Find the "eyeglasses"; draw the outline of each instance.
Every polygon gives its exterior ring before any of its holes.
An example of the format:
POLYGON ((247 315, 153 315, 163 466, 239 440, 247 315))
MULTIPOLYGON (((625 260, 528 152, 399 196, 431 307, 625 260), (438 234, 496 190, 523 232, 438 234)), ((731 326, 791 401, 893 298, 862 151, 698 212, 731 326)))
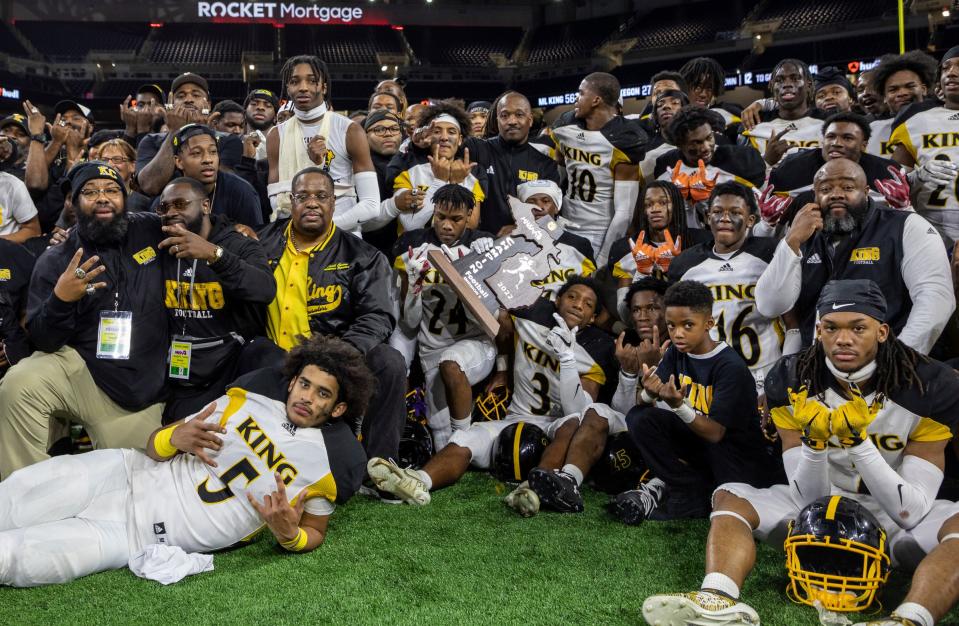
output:
POLYGON ((79 192, 84 199, 91 200, 98 198, 101 193, 108 198, 115 198, 122 195, 122 189, 118 185, 100 189, 87 188, 83 189, 79 192))
POLYGON ((174 210, 180 213, 196 200, 177 199, 175 200, 159 203, 156 208, 156 213, 159 215, 164 215, 171 210, 174 210))
POLYGON ((300 204, 304 203, 313 198, 314 198, 323 204, 333 198, 334 195, 326 192, 310 193, 299 192, 291 194, 291 198, 295 203, 300 204))
POLYGON ((125 157, 119 156, 114 157, 101 157, 101 160, 109 163, 113 165, 120 165, 132 161, 132 159, 125 157))
POLYGON ((373 127, 367 131, 378 137, 383 137, 388 135, 401 134, 401 128, 397 125, 392 125, 388 126, 381 126, 373 127))

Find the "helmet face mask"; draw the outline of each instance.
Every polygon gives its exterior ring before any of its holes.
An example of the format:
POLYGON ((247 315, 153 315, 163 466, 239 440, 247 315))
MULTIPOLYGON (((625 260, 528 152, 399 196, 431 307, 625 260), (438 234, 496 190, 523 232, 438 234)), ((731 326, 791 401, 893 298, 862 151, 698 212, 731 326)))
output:
POLYGON ((795 602, 812 605, 818 600, 827 610, 841 612, 861 611, 868 608, 889 576, 890 562, 885 532, 874 516, 855 500, 838 496, 826 496, 808 505, 790 524, 787 538, 784 544, 789 582, 786 594, 795 602))
POLYGON ((493 389, 489 392, 478 396, 475 401, 472 416, 474 422, 481 421, 503 420, 507 412, 509 401, 509 391, 507 387, 498 387, 493 389))

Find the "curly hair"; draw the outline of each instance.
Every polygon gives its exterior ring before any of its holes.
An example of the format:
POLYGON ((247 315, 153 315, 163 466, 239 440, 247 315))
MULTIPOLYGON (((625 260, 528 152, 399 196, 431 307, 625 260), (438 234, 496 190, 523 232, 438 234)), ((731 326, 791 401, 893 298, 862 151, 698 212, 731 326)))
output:
POLYGON ((305 64, 309 65, 314 75, 320 77, 322 84, 326 85, 325 101, 328 105, 331 101, 331 86, 329 70, 325 62, 318 57, 313 55, 297 55, 287 60, 282 67, 280 72, 281 88, 280 93, 288 95, 287 86, 291 78, 296 65, 305 64))
POLYGON ((357 423, 366 412, 375 384, 373 376, 367 365, 364 355, 349 343, 338 338, 330 336, 315 335, 308 338, 298 337, 299 343, 288 353, 283 369, 284 376, 291 380, 299 376, 305 367, 312 365, 325 372, 336 379, 338 387, 337 402, 344 402, 348 407, 340 419, 357 423))
POLYGON ((475 197, 471 191, 458 184, 447 184, 438 188, 435 192, 433 198, 434 206, 443 205, 449 209, 464 209, 467 214, 471 213, 475 204, 475 197))
POLYGON ((690 104, 681 108, 672 119, 666 133, 667 140, 678 148, 690 132, 707 124, 716 133, 723 133, 725 129, 725 120, 717 113, 700 106, 690 104))
POLYGON ((558 302, 561 297, 575 285, 582 285, 587 287, 593 291, 596 297, 596 303, 594 313, 598 315, 603 309, 603 302, 601 292, 597 282, 591 278, 576 274, 572 274, 556 293, 556 301, 558 302))
POLYGON ((670 286, 664 296, 664 307, 687 307, 699 313, 711 314, 714 300, 712 293, 707 286, 700 282, 692 280, 682 280, 670 286))
POLYGON ((662 70, 653 75, 649 84, 651 88, 658 82, 668 80, 675 82, 679 88, 680 91, 687 92, 688 89, 687 84, 682 74, 678 72, 667 70, 662 70))
POLYGON ((471 127, 471 123, 468 116, 462 107, 449 100, 444 100, 429 105, 423 113, 419 116, 417 127, 419 128, 429 126, 432 121, 437 117, 444 114, 452 116, 460 124, 461 133, 464 137, 468 135, 471 127))
POLYGON ((913 50, 900 55, 890 54, 882 56, 878 65, 871 78, 871 85, 882 100, 884 96, 885 84, 893 74, 902 71, 910 71, 917 75, 920 81, 927 89, 931 89, 935 86, 938 69, 938 65, 935 59, 921 50, 913 50))
POLYGON ((668 282, 664 280, 650 276, 646 276, 639 280, 632 283, 628 289, 624 297, 624 303, 629 306, 634 295, 641 292, 647 291, 651 291, 655 293, 661 298, 664 296, 669 286, 668 282))
POLYGON ((755 194, 749 189, 740 183, 733 181, 726 181, 716 185, 712 191, 708 203, 710 207, 714 200, 721 195, 732 195, 741 198, 744 202, 750 214, 758 216, 759 212, 758 204, 755 194))
POLYGON ((861 115, 851 111, 845 111, 836 113, 828 117, 824 122, 822 128, 822 134, 825 135, 829 126, 834 123, 846 122, 855 124, 861 129, 864 141, 869 141, 871 134, 871 128, 866 118, 861 115))

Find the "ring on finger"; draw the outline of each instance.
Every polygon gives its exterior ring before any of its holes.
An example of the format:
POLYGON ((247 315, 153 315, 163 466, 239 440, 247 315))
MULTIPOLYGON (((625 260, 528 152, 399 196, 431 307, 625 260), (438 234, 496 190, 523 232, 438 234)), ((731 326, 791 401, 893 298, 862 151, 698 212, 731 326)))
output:
POLYGON ((174 253, 178 254, 179 252, 179 247, 178 245, 174 245, 173 248, 174 253))
POLYGON ((31 113, 35 114, 39 113, 39 110, 35 107, 34 106, 31 110, 31 113))
POLYGON ((86 276, 86 272, 83 268, 77 267, 74 273, 77 279, 83 280, 86 276))
POLYGON ((86 295, 90 296, 94 295, 96 289, 92 284, 88 284, 85 290, 86 295))

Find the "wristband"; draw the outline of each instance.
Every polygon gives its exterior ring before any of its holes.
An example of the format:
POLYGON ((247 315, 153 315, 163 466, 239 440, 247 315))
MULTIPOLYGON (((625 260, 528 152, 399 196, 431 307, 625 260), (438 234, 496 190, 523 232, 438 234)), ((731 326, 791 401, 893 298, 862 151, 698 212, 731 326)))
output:
POLYGON ((631 381, 635 381, 638 377, 638 373, 634 374, 627 373, 624 369, 620 369, 620 376, 625 379, 631 381))
POLYGON ((173 432, 180 424, 176 424, 163 429, 159 430, 154 437, 153 446, 158 455, 168 457, 176 455, 179 451, 171 442, 173 432))
POLYGON ((280 542, 280 545, 285 549, 292 552, 300 552, 304 550, 308 542, 308 536, 305 530, 301 526, 298 529, 298 533, 292 540, 285 542, 280 542))
POLYGON ((496 372, 503 372, 508 371, 508 357, 505 355, 498 355, 496 358, 496 372))
POLYGON ((649 395, 645 388, 641 391, 640 398, 644 404, 655 404, 655 399, 649 395))
POLYGON ((696 413, 693 408, 684 402, 679 408, 674 409, 674 411, 679 418, 686 424, 692 423, 696 417, 696 413))

